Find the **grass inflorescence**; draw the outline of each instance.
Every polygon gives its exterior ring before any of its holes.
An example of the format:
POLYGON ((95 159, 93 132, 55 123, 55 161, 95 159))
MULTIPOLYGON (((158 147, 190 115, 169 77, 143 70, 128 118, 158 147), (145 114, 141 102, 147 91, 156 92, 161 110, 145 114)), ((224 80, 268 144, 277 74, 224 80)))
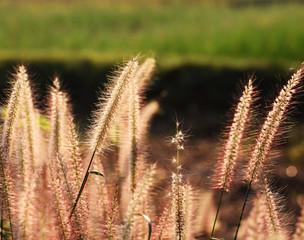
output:
POLYGON ((24 66, 17 67, 13 77, 9 99, 3 106, 4 110, 1 137, 0 171, 1 179, 1 239, 169 239, 187 240, 192 239, 200 234, 214 239, 221 227, 220 211, 222 199, 227 192, 231 193, 235 184, 247 184, 247 191, 235 232, 235 239, 300 239, 303 235, 303 209, 296 226, 294 235, 290 230, 284 213, 282 197, 274 190, 269 171, 273 146, 278 138, 283 136, 282 124, 286 121, 291 106, 295 104, 295 96, 302 90, 304 66, 302 66, 293 74, 274 101, 258 131, 254 131, 251 125, 254 121, 258 91, 255 81, 251 77, 247 82, 236 106, 231 124, 227 129, 217 164, 211 177, 214 188, 221 191, 219 203, 216 212, 210 191, 201 192, 193 184, 184 167, 184 145, 187 137, 182 128, 182 124, 177 120, 175 134, 170 140, 175 150, 172 165, 171 179, 163 186, 160 182, 171 177, 164 177, 164 172, 159 163, 149 159, 149 122, 159 108, 158 103, 145 101, 144 93, 150 83, 155 66, 155 60, 150 58, 142 62, 136 57, 120 67, 110 78, 105 93, 101 93, 85 139, 79 137, 68 93, 62 89, 59 78, 55 77, 49 89, 47 105, 45 109, 38 109, 28 73, 24 66), (242 222, 243 215, 252 189, 256 192, 252 202, 253 207, 247 218, 242 222), (50 127, 46 128, 38 122, 42 117, 50 127), (212 225, 211 217, 216 217, 212 225))

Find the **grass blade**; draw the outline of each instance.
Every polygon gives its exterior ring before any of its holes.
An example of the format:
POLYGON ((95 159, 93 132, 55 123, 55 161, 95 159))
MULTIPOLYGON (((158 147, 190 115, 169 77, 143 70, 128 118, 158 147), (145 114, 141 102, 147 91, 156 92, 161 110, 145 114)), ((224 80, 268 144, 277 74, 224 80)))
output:
POLYGON ((152 227, 151 220, 147 215, 143 214, 136 214, 134 215, 141 216, 147 220, 149 229, 148 240, 150 240, 152 232, 152 227))
POLYGON ((103 174, 97 171, 91 170, 93 171, 89 171, 89 173, 95 175, 105 177, 103 174))

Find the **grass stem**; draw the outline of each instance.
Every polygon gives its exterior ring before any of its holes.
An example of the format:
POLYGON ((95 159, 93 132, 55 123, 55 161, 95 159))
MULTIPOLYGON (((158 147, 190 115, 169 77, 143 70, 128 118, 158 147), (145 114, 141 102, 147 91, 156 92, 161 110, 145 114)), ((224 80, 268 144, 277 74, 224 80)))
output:
POLYGON ((253 178, 252 178, 249 183, 247 189, 245 199, 243 205, 242 210, 238 224, 235 235, 234 240, 237 240, 237 237, 238 233, 241 223, 244 211, 246 205, 250 190, 252 184, 253 178))
POLYGON ((85 175, 81 186, 77 197, 72 209, 71 213, 69 218, 71 218, 74 212, 78 202, 80 198, 86 183, 89 175, 89 172, 93 159, 95 155, 96 149, 93 152, 93 153, 90 161, 85 175))
POLYGON ((211 233, 210 240, 214 239, 213 238, 213 234, 214 234, 215 227, 217 220, 221 204, 222 200, 222 197, 224 192, 224 188, 222 188, 221 191, 220 197, 217 210, 215 218, 213 225, 212 231, 211 233))

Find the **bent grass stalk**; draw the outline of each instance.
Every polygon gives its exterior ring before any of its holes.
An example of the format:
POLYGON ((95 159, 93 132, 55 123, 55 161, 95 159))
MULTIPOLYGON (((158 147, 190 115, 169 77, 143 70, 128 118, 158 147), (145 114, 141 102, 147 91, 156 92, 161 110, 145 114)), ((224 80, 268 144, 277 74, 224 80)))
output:
POLYGON ((138 65, 137 58, 135 58, 127 63, 125 67, 121 69, 119 75, 112 80, 116 80, 114 87, 110 88, 109 89, 108 97, 105 104, 99 103, 99 109, 95 112, 93 121, 95 122, 92 132, 91 148, 93 149, 93 153, 83 180, 81 187, 79 191, 71 212, 70 217, 72 216, 86 183, 89 176, 89 171, 96 152, 99 152, 103 150, 105 140, 109 132, 112 122, 114 121, 118 106, 127 86, 131 80, 133 78, 138 65))
POLYGON ((235 235, 234 239, 236 240, 241 222, 243 214, 247 201, 248 196, 252 183, 256 181, 258 177, 257 172, 258 169, 263 169, 262 167, 267 157, 269 152, 275 136, 281 123, 284 119, 287 109, 302 79, 304 68, 303 65, 297 72, 293 74, 291 78, 283 88, 280 92, 279 96, 275 99, 272 110, 268 114, 257 139, 251 156, 249 161, 249 165, 246 172, 246 179, 249 180, 247 191, 243 205, 241 214, 237 229, 235 235))

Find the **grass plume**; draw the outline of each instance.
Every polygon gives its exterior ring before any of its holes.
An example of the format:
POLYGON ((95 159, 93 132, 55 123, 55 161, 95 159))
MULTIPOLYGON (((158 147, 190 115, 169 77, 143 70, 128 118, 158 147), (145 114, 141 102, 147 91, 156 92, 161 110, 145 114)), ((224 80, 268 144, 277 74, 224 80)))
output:
MULTIPOLYGON (((0 124, 0 170, 1 214, 0 231, 1 239, 113 239, 137 240, 148 239, 171 239, 184 240, 208 236, 215 228, 216 220, 211 231, 211 218, 216 211, 211 192, 204 191, 197 197, 196 188, 203 186, 193 178, 198 173, 183 162, 182 153, 186 136, 181 129, 181 123, 176 122, 176 131, 171 141, 175 149, 175 156, 173 160, 173 172, 170 179, 169 168, 158 154, 167 151, 154 151, 161 143, 153 144, 150 149, 149 137, 149 122, 160 106, 156 102, 144 103, 144 94, 155 67, 155 61, 149 58, 139 66, 135 57, 119 69, 111 80, 104 97, 100 97, 89 132, 80 138, 72 113, 68 95, 62 88, 58 78, 55 78, 50 89, 46 109, 38 109, 28 73, 23 65, 16 69, 10 97, 3 109, 2 116, 3 120, 0 124), (110 138, 114 127, 120 136, 130 137, 126 141, 126 150, 123 157, 129 160, 129 164, 120 162, 123 147, 117 139, 110 138), (109 148, 110 140, 117 145, 113 148, 109 148), (41 126, 41 118, 49 127, 41 126), (129 117, 129 121, 121 121, 129 117)), ((242 226, 242 238, 253 239, 287 239, 291 238, 281 207, 279 194, 272 191, 274 185, 268 180, 267 161, 271 156, 273 144, 282 131, 281 127, 297 93, 301 88, 304 67, 302 66, 291 78, 279 93, 265 119, 259 133, 251 132, 248 126, 252 114, 256 91, 250 78, 235 109, 234 119, 228 129, 218 168, 213 176, 216 188, 221 190, 221 197, 225 191, 233 192, 237 174, 236 163, 243 155, 243 145, 248 143, 244 140, 256 133, 256 142, 247 144, 253 149, 248 155, 248 162, 245 174, 249 183, 238 226, 239 229, 250 190, 253 185, 257 191, 254 206, 247 220, 242 226), (249 230, 246 236, 243 229, 249 230)), ((302 236, 303 216, 299 218, 293 238, 298 239, 302 236)), ((233 229, 222 220, 216 227, 217 231, 224 233, 226 226, 233 229)), ((204 168, 204 163, 197 161, 191 166, 204 168)), ((235 239, 239 233, 237 228, 235 239)))
POLYGON ((112 78, 113 86, 109 87, 104 102, 103 99, 99 99, 98 109, 95 111, 93 119, 93 126, 91 130, 90 148, 94 150, 89 163, 83 181, 71 212, 70 216, 72 216, 88 178, 90 168, 96 152, 101 152, 105 147, 105 142, 111 126, 115 118, 114 118, 125 90, 132 78, 133 78, 138 65, 137 58, 130 61, 122 68, 117 72, 117 76, 112 78))
POLYGON ((278 97, 275 100, 272 106, 272 110, 268 114, 258 136, 250 157, 247 169, 245 178, 249 181, 247 191, 244 202, 239 222, 234 239, 237 239, 238 232, 247 200, 250 189, 253 182, 259 181, 258 174, 261 171, 263 171, 263 166, 266 160, 269 153, 275 137, 278 133, 279 127, 282 123, 284 121, 287 110, 290 105, 293 98, 300 86, 301 81, 303 76, 304 68, 302 65, 292 76, 290 80, 287 83, 281 90, 278 97))
POLYGON ((211 177, 214 184, 214 188, 221 189, 221 193, 215 218, 211 234, 210 239, 212 239, 214 232, 221 204, 223 193, 225 191, 229 191, 235 175, 235 169, 237 162, 241 149, 241 143, 245 134, 245 129, 248 122, 254 100, 254 95, 255 93, 252 79, 249 79, 248 83, 245 88, 237 106, 234 115, 233 122, 229 129, 228 137, 224 145, 223 150, 222 156, 220 160, 219 164, 213 176, 211 177))
POLYGON ((141 180, 137 185, 135 190, 133 194, 131 202, 129 204, 123 226, 121 228, 121 239, 125 240, 130 238, 132 234, 132 230, 134 219, 135 214, 141 213, 140 212, 140 208, 141 202, 145 200, 154 182, 154 179, 156 172, 155 164, 147 168, 141 180))

